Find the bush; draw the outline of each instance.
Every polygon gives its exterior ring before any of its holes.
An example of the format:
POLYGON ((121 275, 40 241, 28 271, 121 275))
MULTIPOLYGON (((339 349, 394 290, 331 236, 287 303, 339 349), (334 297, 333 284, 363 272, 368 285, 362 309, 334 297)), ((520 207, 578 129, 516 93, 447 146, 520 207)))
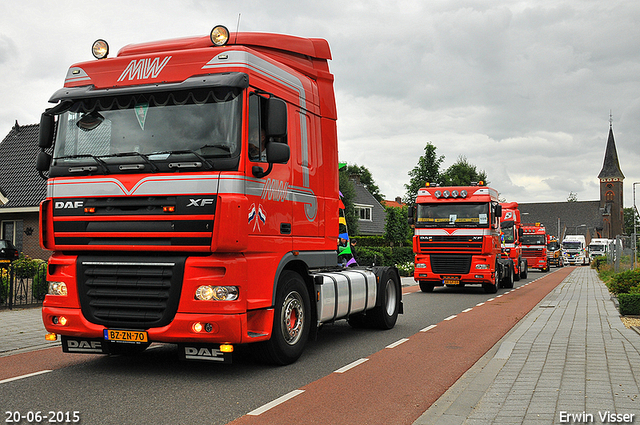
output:
POLYGON ((640 315, 640 293, 620 293, 618 296, 619 306, 619 310, 621 315, 640 315))
POLYGON ((400 276, 405 277, 413 277, 414 273, 415 267, 413 262, 408 262, 406 263, 398 264, 397 266, 400 276))
POLYGON ((595 269, 596 271, 600 271, 600 270, 602 266, 607 264, 607 257, 605 256, 598 256, 591 260, 591 268, 595 269))
POLYGON ((411 247, 361 247, 358 245, 356 256, 358 264, 368 266, 370 266, 374 264, 378 266, 397 266, 401 264, 412 263, 414 260, 414 254, 411 247))
POLYGON ((607 286, 610 292, 615 295, 629 293, 630 289, 633 287, 640 285, 640 268, 635 270, 629 270, 613 275, 606 283, 607 286))

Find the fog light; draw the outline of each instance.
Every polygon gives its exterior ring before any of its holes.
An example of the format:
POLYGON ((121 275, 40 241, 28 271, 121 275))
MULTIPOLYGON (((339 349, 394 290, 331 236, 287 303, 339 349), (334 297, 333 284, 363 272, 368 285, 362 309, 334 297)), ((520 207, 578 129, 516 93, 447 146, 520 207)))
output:
POLYGON ((67 288, 66 283, 62 282, 54 282, 50 281, 49 284, 49 289, 48 293, 52 295, 56 295, 65 296, 67 295, 67 288))
POLYGON ((202 332, 203 328, 203 325, 199 322, 194 322, 192 326, 192 330, 197 333, 198 333, 202 332))
POLYGON ((233 351, 233 345, 229 344, 221 344, 220 347, 220 351, 224 353, 232 353, 233 351))
POLYGON ((68 323, 68 320, 63 316, 53 316, 52 319, 52 324, 64 326, 68 323))

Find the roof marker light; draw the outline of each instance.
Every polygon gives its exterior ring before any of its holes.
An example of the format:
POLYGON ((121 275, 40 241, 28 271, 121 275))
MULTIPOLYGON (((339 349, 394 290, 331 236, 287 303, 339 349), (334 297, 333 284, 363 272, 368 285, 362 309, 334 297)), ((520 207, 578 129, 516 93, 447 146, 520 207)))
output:
POLYGON ((217 25, 212 29, 210 34, 210 38, 212 42, 215 46, 224 46, 228 42, 229 38, 229 30, 225 27, 221 25, 217 25))
POLYGON ((92 48, 92 53, 94 57, 98 59, 102 59, 107 57, 109 52, 109 48, 108 44, 105 40, 101 39, 98 39, 93 43, 92 48))

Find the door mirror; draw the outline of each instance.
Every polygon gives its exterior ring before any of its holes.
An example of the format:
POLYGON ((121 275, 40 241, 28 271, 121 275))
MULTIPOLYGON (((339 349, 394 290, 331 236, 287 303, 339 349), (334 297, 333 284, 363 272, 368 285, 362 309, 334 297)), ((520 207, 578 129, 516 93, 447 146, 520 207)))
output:
POLYGON ((55 124, 53 116, 46 113, 42 113, 39 128, 39 147, 43 149, 47 149, 51 147, 53 143, 53 138, 54 128, 55 124))
POLYGON ((266 147, 267 157, 267 162, 272 163, 278 163, 282 164, 288 162, 290 157, 290 148, 287 144, 276 142, 269 142, 266 147))
POLYGON ((50 155, 43 151, 42 151, 38 153, 36 161, 36 170, 40 172, 45 172, 49 170, 51 162, 51 155, 50 155))
POLYGON ((284 138, 287 134, 287 111, 286 102, 280 99, 272 97, 268 100, 267 115, 267 127, 266 129, 267 137, 284 138))

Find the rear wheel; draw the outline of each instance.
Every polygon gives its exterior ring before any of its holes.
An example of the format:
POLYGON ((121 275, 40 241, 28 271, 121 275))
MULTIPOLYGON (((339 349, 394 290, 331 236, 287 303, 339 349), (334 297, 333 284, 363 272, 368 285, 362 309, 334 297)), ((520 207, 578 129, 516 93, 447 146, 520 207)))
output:
POLYGON ((295 272, 286 270, 282 274, 279 281, 274 309, 274 318, 271 338, 255 347, 257 356, 262 360, 269 363, 279 365, 285 365, 293 363, 301 356, 309 334, 311 314, 309 297, 307 289, 301 276, 295 272))

